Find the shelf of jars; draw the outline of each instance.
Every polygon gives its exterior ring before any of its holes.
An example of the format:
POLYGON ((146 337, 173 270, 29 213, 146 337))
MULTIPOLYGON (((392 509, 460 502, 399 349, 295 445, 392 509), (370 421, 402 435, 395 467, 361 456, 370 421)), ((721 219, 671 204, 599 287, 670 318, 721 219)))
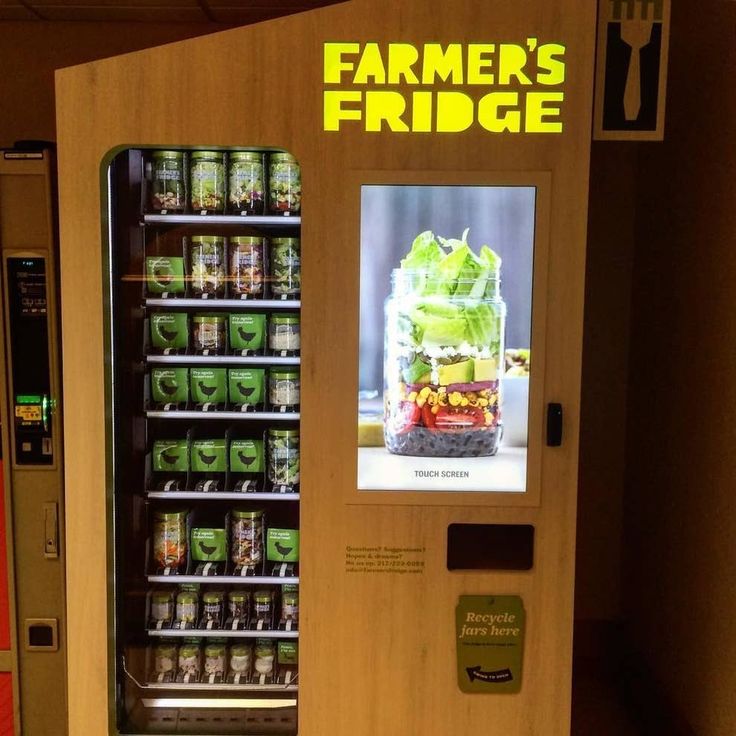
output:
POLYGON ((191 214, 145 214, 142 219, 142 224, 149 225, 203 225, 250 226, 262 228, 297 228, 301 226, 301 216, 283 215, 265 216, 241 214, 219 215, 205 212, 204 214, 197 213, 191 214))
POLYGON ((299 585, 299 576, 245 576, 223 575, 188 575, 176 574, 166 575, 152 574, 147 576, 148 582, 159 584, 190 584, 213 583, 227 585, 246 585, 250 586, 265 585, 299 585))
POLYGON ((180 500, 234 501, 265 501, 288 502, 296 502, 300 500, 300 493, 291 491, 277 492, 251 492, 247 491, 235 492, 176 491, 147 491, 146 496, 151 499, 180 500))
POLYGON ((146 418, 159 419, 205 420, 220 419, 234 421, 297 421, 301 418, 299 412, 282 412, 234 411, 220 411, 213 409, 211 410, 146 410, 146 418))
POLYGON ((262 638, 283 639, 297 639, 299 636, 299 632, 295 630, 290 631, 280 630, 239 630, 217 629, 208 630, 194 629, 186 629, 182 630, 174 629, 147 629, 148 636, 175 638, 195 638, 250 639, 262 638))
POLYGON ((273 310, 299 310, 302 302, 298 299, 265 299, 257 300, 185 298, 172 297, 159 298, 149 297, 144 300, 145 306, 150 307, 182 308, 217 309, 230 309, 235 308, 243 310, 268 309, 273 310))
POLYGON ((231 355, 197 355, 176 354, 172 355, 146 355, 146 361, 150 364, 189 365, 207 365, 211 364, 220 365, 256 366, 263 365, 300 365, 301 359, 297 356, 231 355))
MULTIPOLYGON (((256 692, 264 693, 287 692, 298 693, 298 685, 294 684, 287 685, 279 684, 253 684, 209 683, 205 682, 201 683, 169 683, 147 682, 141 686, 147 690, 158 690, 182 692, 210 692, 214 693, 229 692, 245 693, 256 692)), ((296 701, 286 701, 286 705, 294 705, 296 701)))

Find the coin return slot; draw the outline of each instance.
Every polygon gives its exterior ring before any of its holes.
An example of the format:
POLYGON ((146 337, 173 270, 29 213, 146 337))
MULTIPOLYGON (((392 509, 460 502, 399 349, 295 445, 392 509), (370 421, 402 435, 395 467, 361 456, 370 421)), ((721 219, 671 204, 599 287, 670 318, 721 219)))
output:
POLYGON ((456 523, 448 526, 447 551, 447 567, 449 571, 460 570, 530 570, 533 566, 535 528, 530 525, 465 524, 456 523))

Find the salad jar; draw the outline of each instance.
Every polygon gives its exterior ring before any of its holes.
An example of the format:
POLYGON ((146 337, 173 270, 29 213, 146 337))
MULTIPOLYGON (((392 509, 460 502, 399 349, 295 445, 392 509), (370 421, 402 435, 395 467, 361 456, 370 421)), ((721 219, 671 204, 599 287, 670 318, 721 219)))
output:
POLYGON ((186 204, 186 183, 184 157, 183 151, 154 151, 152 155, 151 202, 151 209, 162 214, 184 212, 186 204))
POLYGON ((249 678, 252 665, 252 645, 248 644, 236 644, 230 647, 230 653, 229 676, 234 677, 249 678))
POLYGON ((279 409, 282 407, 297 407, 300 402, 300 375, 299 370, 288 368, 272 368, 269 373, 269 400, 272 407, 279 409))
POLYGON ((207 644, 204 649, 204 669, 205 677, 224 678, 226 670, 226 646, 224 642, 218 640, 207 644))
POLYGON ((256 590, 254 594, 254 619, 262 621, 270 621, 273 613, 273 596, 270 590, 256 590))
POLYGON ((294 297, 300 293, 301 281, 300 238, 284 237, 282 238, 273 238, 271 242, 271 287, 273 294, 282 297, 294 297))
POLYGON ((234 509, 231 513, 231 560, 236 567, 244 567, 256 565, 262 561, 263 557, 264 521, 264 510, 256 510, 234 509))
POLYGON ((299 430, 270 429, 268 433, 268 479, 273 485, 291 487, 297 485, 300 479, 300 465, 299 430))
POLYGON ((204 297, 208 296, 221 297, 225 295, 226 280, 225 265, 225 241, 223 237, 199 235, 191 238, 190 256, 191 274, 191 292, 196 297, 204 297))
POLYGON ((177 659, 177 648, 175 644, 161 642, 155 646, 153 652, 154 668, 154 675, 156 679, 169 679, 173 678, 177 659))
POLYGON ((228 613, 231 618, 244 620, 248 617, 250 597, 247 591, 235 590, 237 591, 231 591, 228 596, 228 613))
POLYGON ((470 267, 480 260, 464 245, 441 258, 466 258, 456 278, 448 278, 453 262, 444 267, 420 269, 404 267, 393 271, 393 290, 385 305, 385 347, 384 358, 385 404, 384 436, 387 449, 393 454, 434 457, 474 457, 496 455, 502 434, 500 383, 504 352, 505 305, 500 295, 499 259, 489 248, 481 252, 482 261, 477 270, 470 267))
POLYGON ((264 211, 264 173, 263 154, 255 151, 239 151, 229 153, 228 182, 228 202, 230 213, 246 215, 262 215, 264 211))
POLYGON ((269 321, 269 329, 268 342, 270 350, 277 354, 281 353, 297 354, 300 349, 300 316, 296 313, 289 313, 287 314, 276 314, 272 315, 269 321))
POLYGON ((198 613, 198 594, 194 591, 185 591, 178 592, 176 603, 176 620, 188 626, 195 626, 197 621, 198 613))
POLYGON ((160 569, 171 568, 178 572, 183 570, 187 563, 187 533, 186 526, 187 510, 176 510, 174 511, 155 511, 153 522, 153 557, 156 567, 160 569))
POLYGON ((162 621, 167 622, 172 620, 174 613, 174 605, 172 593, 168 591, 153 591, 151 598, 151 619, 155 621, 162 621))
POLYGON ((195 314, 192 319, 193 325, 193 345, 196 352, 201 353, 224 353, 227 347, 226 326, 227 315, 217 314, 195 314))
POLYGON ((294 625, 298 624, 299 614, 299 595, 297 591, 288 591, 284 590, 282 594, 281 620, 285 622, 290 620, 294 625))
POLYGON ((224 213, 225 197, 225 177, 224 156, 223 152, 203 151, 194 151, 191 155, 190 178, 190 203, 192 212, 206 214, 220 214, 224 213))
POLYGON ((255 650, 254 669, 258 675, 268 676, 273 674, 275 655, 275 649, 273 640, 262 638, 256 639, 255 650))
POLYGON ((203 614, 202 619, 205 627, 213 627, 217 628, 220 624, 222 620, 224 608, 224 593, 213 591, 209 591, 203 594, 203 614))
POLYGON ((298 214, 301 208, 301 171, 295 157, 288 153, 274 153, 270 155, 269 168, 269 208, 272 213, 285 215, 298 214))
POLYGON ((178 662, 178 677, 187 682, 198 682, 201 674, 201 643, 197 640, 186 640, 179 649, 178 662))
POLYGON ((246 236, 230 237, 229 244, 229 261, 230 265, 229 274, 231 293, 236 297, 262 297, 264 292, 264 256, 266 245, 266 239, 262 237, 246 236))

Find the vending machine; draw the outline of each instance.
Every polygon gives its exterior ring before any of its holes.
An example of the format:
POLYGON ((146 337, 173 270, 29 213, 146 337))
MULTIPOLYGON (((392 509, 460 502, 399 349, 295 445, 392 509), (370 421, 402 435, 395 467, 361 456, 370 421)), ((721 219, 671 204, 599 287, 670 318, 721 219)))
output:
POLYGON ((0 151, 0 419, 2 426, 2 492, 0 496, 0 642, 0 732, 38 736, 50 733, 65 734, 66 695, 65 597, 63 527, 64 496, 58 280, 58 240, 56 222, 54 153, 48 143, 24 142, 0 151))
POLYGON ((57 77, 63 295, 66 482, 75 491, 68 504, 69 730, 75 734, 278 734, 374 736, 471 732, 556 736, 569 733, 572 609, 583 284, 595 13, 588 3, 395 3, 358 1, 60 71, 57 77))

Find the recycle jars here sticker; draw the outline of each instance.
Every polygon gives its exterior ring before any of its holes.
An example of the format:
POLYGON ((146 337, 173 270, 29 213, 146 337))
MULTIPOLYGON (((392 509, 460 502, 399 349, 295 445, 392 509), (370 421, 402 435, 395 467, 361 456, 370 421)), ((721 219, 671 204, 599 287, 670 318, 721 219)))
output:
POLYGON ((456 611, 457 657, 458 686, 462 692, 496 694, 520 692, 525 632, 525 613, 522 599, 517 596, 486 596, 461 596, 456 611))

